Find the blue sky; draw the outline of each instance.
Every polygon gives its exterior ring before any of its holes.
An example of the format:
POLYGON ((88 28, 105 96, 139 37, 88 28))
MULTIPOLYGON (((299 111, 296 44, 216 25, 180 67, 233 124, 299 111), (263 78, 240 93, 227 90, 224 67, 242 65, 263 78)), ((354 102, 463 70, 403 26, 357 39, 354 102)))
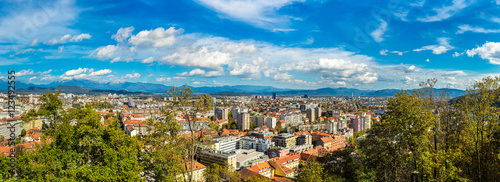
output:
POLYGON ((213 86, 228 85, 263 85, 284 88, 308 89, 328 87, 344 87, 366 89, 402 88, 407 89, 418 87, 418 83, 430 78, 438 78, 438 86, 463 89, 480 78, 500 75, 500 0, 469 1, 465 0, 436 1, 422 0, 405 1, 391 0, 386 1, 294 0, 199 0, 165 1, 143 0, 118 1, 114 0, 88 1, 58 0, 51 1, 7 0, 0 3, 0 71, 0 79, 5 79, 7 70, 17 70, 17 79, 26 83, 41 84, 78 79, 86 79, 101 82, 145 82, 169 85, 213 86))

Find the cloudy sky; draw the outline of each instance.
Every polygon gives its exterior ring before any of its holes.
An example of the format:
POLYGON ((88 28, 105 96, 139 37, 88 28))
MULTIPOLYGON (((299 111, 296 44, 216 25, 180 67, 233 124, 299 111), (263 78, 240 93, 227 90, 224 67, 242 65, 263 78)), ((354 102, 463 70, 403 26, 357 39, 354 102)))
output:
POLYGON ((419 0, 402 1, 398 0, 378 1, 354 0, 178 0, 157 1, 149 0, 103 0, 95 1, 53 0, 49 1, 29 0, 5 0, 0 3, 0 71, 0 79, 5 79, 7 70, 17 70, 17 80, 28 83, 41 84, 78 79, 84 79, 102 82, 138 82, 159 83, 167 85, 215 86, 224 85, 263 85, 284 88, 307 89, 329 87, 344 87, 364 89, 403 88, 408 89, 418 87, 418 83, 430 78, 438 78, 440 87, 465 88, 478 79, 500 74, 500 0, 455 0, 441 1, 419 0))

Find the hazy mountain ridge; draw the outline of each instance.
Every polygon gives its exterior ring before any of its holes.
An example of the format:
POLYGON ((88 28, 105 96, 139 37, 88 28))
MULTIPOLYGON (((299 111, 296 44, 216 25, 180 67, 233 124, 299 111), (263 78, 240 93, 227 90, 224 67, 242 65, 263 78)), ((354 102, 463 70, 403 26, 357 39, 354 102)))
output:
MULTIPOLYGON (((21 93, 26 93, 30 92, 35 93, 40 93, 60 89, 64 92, 85 93, 97 92, 104 93, 121 93, 125 94, 138 93, 165 93, 172 88, 166 85, 151 83, 133 83, 129 82, 115 83, 103 83, 86 80, 70 80, 72 81, 58 82, 42 85, 37 85, 26 83, 16 82, 16 90, 21 93)), ((226 93, 230 95, 249 95, 253 94, 266 95, 270 95, 275 92, 278 95, 300 95, 323 96, 348 96, 352 95, 361 96, 392 96, 402 90, 398 89, 364 90, 349 88, 331 88, 309 89, 289 89, 277 88, 270 86, 236 85, 232 86, 194 87, 190 86, 195 93, 204 93, 220 95, 226 93)), ((436 89, 436 94, 444 93, 444 90, 448 92, 450 97, 457 97, 464 94, 465 90, 451 89, 436 89)), ((7 82, 0 82, 0 84, 5 85, 5 89, 0 89, 3 91, 7 90, 7 82)))

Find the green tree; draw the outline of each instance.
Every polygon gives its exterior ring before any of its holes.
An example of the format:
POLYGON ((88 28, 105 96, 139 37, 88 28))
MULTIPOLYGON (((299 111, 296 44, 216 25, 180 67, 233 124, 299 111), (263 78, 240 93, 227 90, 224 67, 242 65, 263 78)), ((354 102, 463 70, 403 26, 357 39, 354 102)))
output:
POLYGON ((320 182, 324 181, 323 178, 323 169, 321 165, 315 162, 309 162, 308 164, 303 167, 302 168, 299 175, 298 174, 297 181, 300 182, 320 182))
POLYGON ((241 181, 239 172, 233 170, 231 166, 228 164, 222 166, 217 164, 212 164, 206 167, 208 168, 204 171, 205 180, 208 181, 229 181, 236 182, 241 181))
POLYGON ((191 100, 191 95, 193 92, 190 88, 185 85, 181 87, 172 86, 172 89, 167 92, 167 95, 173 97, 172 106, 176 106, 177 109, 172 108, 174 112, 182 114, 187 123, 188 128, 187 129, 190 135, 186 138, 187 139, 178 145, 183 146, 184 150, 181 154, 181 161, 183 161, 183 165, 181 169, 183 176, 187 176, 187 179, 183 180, 191 182, 194 178, 195 156, 200 148, 198 146, 200 142, 204 139, 204 135, 197 135, 198 131, 194 128, 198 121, 197 113, 201 111, 210 109, 211 107, 212 100, 210 96, 206 94, 202 95, 198 95, 191 100), (189 109, 182 108, 189 106, 189 109))
POLYGON ((462 122, 460 125, 464 128, 460 133, 460 148, 454 150, 460 150, 457 156, 459 168, 463 171, 463 176, 473 181, 494 181, 500 178, 500 156, 494 145, 498 140, 494 135, 499 129, 499 122, 500 109, 495 105, 500 99, 500 77, 489 77, 477 82, 469 88, 463 98, 455 107, 459 109, 461 114, 457 116, 462 122))
POLYGON ((431 169, 428 164, 430 161, 430 130, 435 118, 431 111, 425 107, 425 103, 421 96, 423 92, 414 91, 410 94, 409 92, 403 91, 396 94, 394 98, 390 98, 388 104, 388 111, 383 116, 380 122, 376 122, 371 130, 367 132, 366 139, 359 142, 360 152, 365 157, 365 161, 366 166, 375 171, 379 181, 406 181, 410 180, 410 174, 414 171, 418 171, 420 180, 425 181, 430 180, 431 169))
POLYGON ((352 147, 348 146, 345 149, 337 150, 322 157, 321 157, 319 161, 324 161, 324 166, 325 176, 330 176, 330 179, 350 181, 360 181, 359 176, 364 175, 364 170, 361 159, 351 155, 356 150, 352 147))
POLYGON ((4 156, 5 155, 0 155, 0 180, 1 180, 10 176, 11 163, 9 158, 4 156))
POLYGON ((182 127, 177 121, 174 114, 170 111, 165 111, 163 119, 153 120, 146 120, 144 123, 151 127, 148 128, 148 134, 143 137, 144 144, 142 147, 140 160, 141 164, 144 168, 144 172, 143 176, 158 181, 174 181, 178 175, 182 173, 181 169, 182 167, 181 153, 185 150, 182 144, 186 139, 178 136, 182 127))
MULTIPOLYGON (((100 181, 141 181, 139 174, 143 170, 138 161, 139 145, 137 140, 127 135, 114 124, 107 126, 102 125, 100 121, 100 115, 93 110, 88 104, 85 108, 76 108, 65 114, 53 116, 60 119, 61 123, 56 125, 51 126, 54 130, 50 138, 56 139, 46 144, 47 136, 42 137, 42 146, 37 146, 37 150, 32 152, 26 152, 17 159, 17 176, 19 180, 34 181, 100 181), (71 120, 77 120, 76 125, 71 125, 71 120)), ((53 99, 48 102, 58 102, 53 99)), ((54 103, 47 103, 48 106, 54 103)))

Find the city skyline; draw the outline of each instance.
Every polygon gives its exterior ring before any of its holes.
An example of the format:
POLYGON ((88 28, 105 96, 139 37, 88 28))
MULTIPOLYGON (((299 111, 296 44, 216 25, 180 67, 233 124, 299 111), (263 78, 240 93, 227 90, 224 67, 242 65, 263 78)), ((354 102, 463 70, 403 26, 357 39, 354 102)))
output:
POLYGON ((439 80, 437 87, 446 87, 462 89, 472 85, 475 80, 490 76, 498 76, 500 72, 500 13, 500 1, 476 1, 456 0, 443 2, 419 1, 404 2, 396 1, 371 2, 359 1, 342 2, 331 0, 286 0, 276 1, 254 0, 233 1, 225 0, 161 1, 142 0, 125 2, 112 0, 97 2, 59 0, 55 1, 8 1, 0 3, 0 43, 0 67, 3 71, 0 75, 0 79, 5 80, 7 70, 16 70, 16 81, 35 84, 44 84, 79 79, 101 82, 143 82, 170 85, 210 86, 231 85, 258 85, 282 88, 309 89, 329 87, 344 87, 368 90, 391 88, 417 89, 419 83, 433 77, 439 80))

